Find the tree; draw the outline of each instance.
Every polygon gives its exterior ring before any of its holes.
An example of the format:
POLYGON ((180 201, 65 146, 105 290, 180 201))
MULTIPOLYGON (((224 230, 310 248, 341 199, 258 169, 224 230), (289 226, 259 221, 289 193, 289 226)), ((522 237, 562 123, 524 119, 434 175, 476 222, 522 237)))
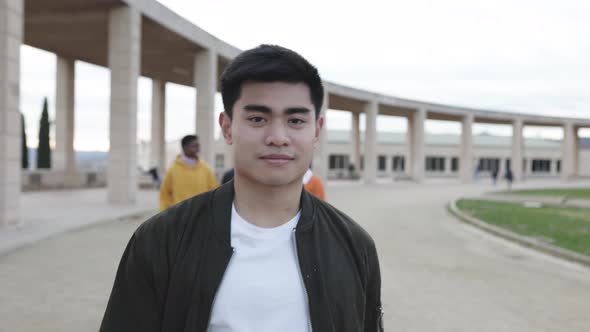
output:
POLYGON ((37 155, 37 169, 46 168, 51 168, 51 152, 49 143, 49 139, 50 125, 48 111, 47 98, 44 99, 43 109, 40 121, 39 134, 39 139, 37 155))
POLYGON ((22 112, 21 115, 21 121, 22 141, 22 153, 21 158, 22 168, 24 169, 29 169, 28 150, 27 143, 26 139, 25 122, 24 114, 22 112))

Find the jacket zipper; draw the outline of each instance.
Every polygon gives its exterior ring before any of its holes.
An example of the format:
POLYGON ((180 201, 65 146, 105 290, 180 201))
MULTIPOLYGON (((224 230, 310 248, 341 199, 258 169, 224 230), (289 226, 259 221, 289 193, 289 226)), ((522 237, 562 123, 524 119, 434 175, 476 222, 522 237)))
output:
POLYGON ((215 290, 214 296, 212 302, 209 313, 209 317, 207 322, 206 329, 208 332, 210 323, 212 316, 213 309, 216 301, 219 289, 223 282, 227 273, 226 273, 229 268, 232 261, 232 259, 236 251, 236 249, 232 247, 232 253, 226 266, 225 271, 222 277, 220 282, 215 290))
POLYGON ((311 315, 309 303, 309 298, 305 281, 304 277, 304 273, 301 267, 298 254, 298 250, 296 238, 296 228, 293 228, 293 245, 295 253, 296 261, 300 271, 300 278, 301 282, 304 292, 305 297, 305 301, 307 305, 308 323, 308 331, 311 332, 313 331, 311 319, 311 315))

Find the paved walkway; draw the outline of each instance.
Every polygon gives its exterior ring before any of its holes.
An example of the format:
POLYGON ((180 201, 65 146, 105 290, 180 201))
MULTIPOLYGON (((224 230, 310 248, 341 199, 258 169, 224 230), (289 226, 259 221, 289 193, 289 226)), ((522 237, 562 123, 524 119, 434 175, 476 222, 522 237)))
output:
MULTIPOLYGON (((446 212, 445 205, 450 199, 462 196, 476 196, 492 189, 488 184, 462 185, 441 181, 421 185, 405 182, 364 186, 347 183, 329 184, 327 190, 329 201, 352 216, 371 233, 377 244, 381 262, 386 331, 517 331, 521 332, 560 331, 590 331, 590 269, 549 257, 496 238, 457 221, 446 212)), ((57 236, 0 256, 0 331, 96 331, 107 301, 118 260, 130 235, 145 217, 102 223, 57 236)), ((548 185, 531 182, 528 186, 548 185)))
POLYGON ((158 210, 158 193, 154 190, 139 190, 136 204, 132 206, 119 206, 107 204, 107 194, 105 188, 98 189, 28 192, 21 195, 21 212, 22 226, 15 228, 0 231, 0 255, 6 252, 70 230, 103 221, 132 216, 138 214, 158 210))

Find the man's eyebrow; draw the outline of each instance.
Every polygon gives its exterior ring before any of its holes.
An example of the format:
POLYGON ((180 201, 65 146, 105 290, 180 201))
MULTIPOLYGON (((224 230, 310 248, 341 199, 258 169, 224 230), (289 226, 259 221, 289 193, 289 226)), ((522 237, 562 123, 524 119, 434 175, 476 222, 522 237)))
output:
MULTIPOLYGON (((263 105, 249 104, 243 107, 246 111, 255 112, 259 112, 263 113, 268 114, 272 113, 272 110, 268 107, 263 105)), ((311 109, 304 107, 290 107, 285 110, 286 115, 301 114, 307 114, 311 113, 311 109)))
POLYGON ((273 112, 272 111, 269 107, 261 105, 255 105, 251 104, 244 106, 245 111, 258 112, 269 114, 273 112))
POLYGON ((311 113, 311 110, 305 107, 289 107, 291 108, 287 108, 285 112, 289 115, 298 114, 307 114, 311 113))

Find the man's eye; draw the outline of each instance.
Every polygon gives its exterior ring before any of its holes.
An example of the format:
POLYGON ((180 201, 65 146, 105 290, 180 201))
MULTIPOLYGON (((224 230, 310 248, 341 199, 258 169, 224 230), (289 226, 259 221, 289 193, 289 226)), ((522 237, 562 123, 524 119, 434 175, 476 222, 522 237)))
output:
POLYGON ((290 119, 289 122, 293 124, 301 124, 305 123, 305 121, 300 119, 290 119))
POLYGON ((261 123, 265 121, 266 120, 262 117, 252 117, 248 119, 250 122, 257 123, 261 123))

